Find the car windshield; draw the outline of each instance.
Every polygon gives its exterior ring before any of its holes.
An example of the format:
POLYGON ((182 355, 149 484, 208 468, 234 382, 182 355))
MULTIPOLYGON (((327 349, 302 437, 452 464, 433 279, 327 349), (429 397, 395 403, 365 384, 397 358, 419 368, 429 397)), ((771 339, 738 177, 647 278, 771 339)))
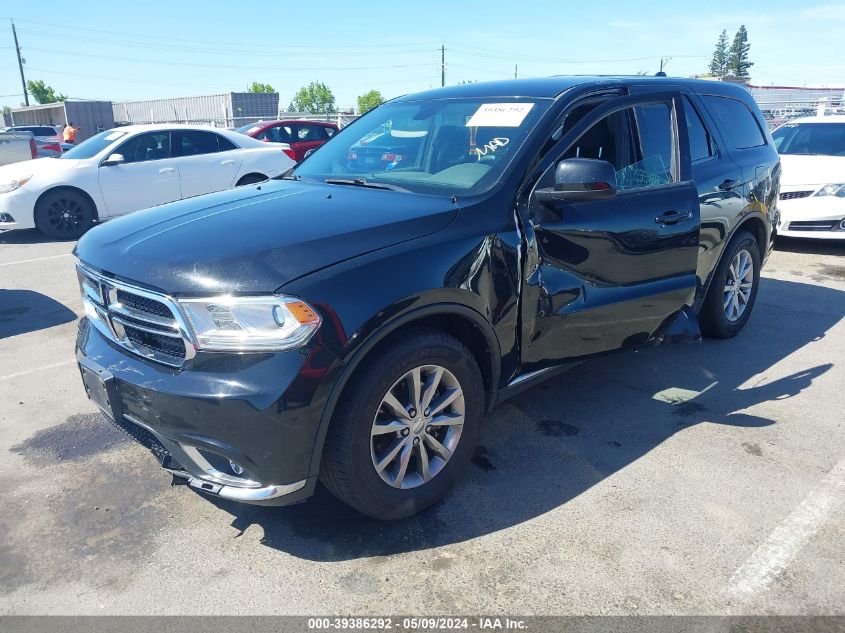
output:
POLYGON ((781 154, 845 156, 845 123, 795 123, 782 126, 773 132, 773 136, 777 150, 781 154))
POLYGON ((250 131, 262 129, 261 128, 263 124, 253 123, 248 124, 235 129, 234 131, 242 134, 249 135, 250 131))
POLYGON ((436 195, 477 194, 491 187, 517 153, 531 130, 552 101, 544 99, 527 99, 477 98, 425 100, 390 103, 381 106, 347 126, 291 173, 288 177, 383 188, 395 188, 436 195))
POLYGON ((108 147, 112 145, 128 133, 114 130, 109 130, 100 133, 82 142, 78 145, 67 151, 60 157, 63 159, 87 159, 95 156, 108 147))

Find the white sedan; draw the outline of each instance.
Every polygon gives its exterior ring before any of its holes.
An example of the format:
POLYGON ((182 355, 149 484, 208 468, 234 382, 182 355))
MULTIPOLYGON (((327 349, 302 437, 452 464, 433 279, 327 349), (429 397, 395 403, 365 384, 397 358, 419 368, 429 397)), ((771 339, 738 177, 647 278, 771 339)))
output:
POLYGON ((781 236, 845 240, 845 116, 833 115, 795 119, 778 128, 772 134, 781 157, 782 171, 779 205, 780 220, 776 233, 781 236))
POLYGON ((203 126, 173 125, 134 125, 106 131, 88 139, 56 159, 40 159, 0 167, 0 229, 37 228, 50 237, 61 239, 77 239, 96 222, 172 201, 243 185, 252 184, 278 176, 295 164, 284 152, 284 144, 268 144, 234 132, 203 126))

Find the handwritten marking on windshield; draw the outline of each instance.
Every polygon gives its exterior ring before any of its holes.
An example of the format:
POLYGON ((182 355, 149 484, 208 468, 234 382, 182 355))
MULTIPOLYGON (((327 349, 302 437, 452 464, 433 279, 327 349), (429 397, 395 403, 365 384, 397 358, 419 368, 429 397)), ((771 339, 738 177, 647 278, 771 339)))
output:
POLYGON ((475 148, 475 152, 479 157, 484 156, 491 152, 495 153, 498 148, 503 147, 509 143, 509 139, 507 138, 496 137, 481 147, 475 148))

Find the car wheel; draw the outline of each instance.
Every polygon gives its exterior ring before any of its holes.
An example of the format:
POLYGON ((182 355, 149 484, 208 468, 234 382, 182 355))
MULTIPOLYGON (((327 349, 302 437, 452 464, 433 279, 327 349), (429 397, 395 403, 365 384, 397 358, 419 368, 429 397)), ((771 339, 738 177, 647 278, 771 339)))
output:
POLYGON ((91 202, 84 196, 79 193, 69 190, 59 190, 45 194, 38 202, 35 211, 35 222, 38 229, 47 236, 55 239, 64 240, 77 239, 93 226, 95 218, 95 210, 91 202))
POLYGON ((243 186, 247 185, 256 184, 268 180, 268 178, 261 174, 248 174, 244 176, 237 182, 236 186, 243 186))
POLYGON ((484 403, 484 387, 479 369, 471 353, 460 341, 438 330, 418 328, 393 339, 393 344, 373 356, 352 380, 338 407, 324 448, 320 479, 336 497, 365 514, 380 519, 398 519, 417 513, 441 499, 466 468, 476 445, 484 403))
POLYGON ((753 235, 746 231, 740 231, 734 237, 728 246, 715 272, 699 317, 702 333, 717 338, 731 338, 740 332, 749 318, 755 302, 759 284, 761 261, 759 246, 753 235))

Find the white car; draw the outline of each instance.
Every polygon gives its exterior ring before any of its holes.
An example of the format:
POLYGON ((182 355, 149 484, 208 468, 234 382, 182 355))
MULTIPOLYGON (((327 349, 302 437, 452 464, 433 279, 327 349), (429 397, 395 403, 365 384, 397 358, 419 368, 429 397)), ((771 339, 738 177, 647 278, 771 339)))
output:
POLYGON ((845 240, 845 116, 832 115, 795 119, 775 130, 772 137, 781 156, 782 172, 779 204, 780 218, 776 233, 781 236, 845 240))
POLYGON ((268 144, 234 132, 203 126, 175 125, 133 125, 103 132, 81 143, 57 159, 40 159, 0 167, 0 229, 37 228, 50 237, 65 239, 76 239, 96 222, 172 201, 257 182, 278 176, 295 164, 284 152, 285 144, 268 144))

